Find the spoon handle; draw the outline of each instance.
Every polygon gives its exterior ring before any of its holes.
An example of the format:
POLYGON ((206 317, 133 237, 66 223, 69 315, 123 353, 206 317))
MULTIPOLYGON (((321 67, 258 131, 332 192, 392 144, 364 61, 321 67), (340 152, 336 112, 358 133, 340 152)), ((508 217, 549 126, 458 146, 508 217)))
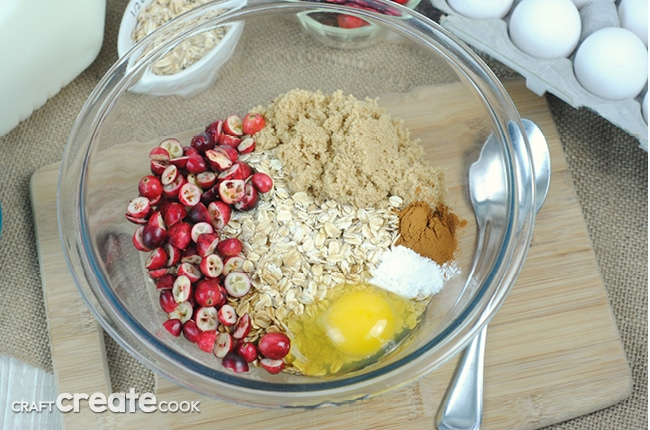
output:
POLYGON ((474 338, 464 351, 453 379, 442 402, 443 407, 439 410, 437 418, 437 426, 439 430, 479 430, 481 425, 483 404, 483 387, 484 355, 487 332, 487 323, 474 338))

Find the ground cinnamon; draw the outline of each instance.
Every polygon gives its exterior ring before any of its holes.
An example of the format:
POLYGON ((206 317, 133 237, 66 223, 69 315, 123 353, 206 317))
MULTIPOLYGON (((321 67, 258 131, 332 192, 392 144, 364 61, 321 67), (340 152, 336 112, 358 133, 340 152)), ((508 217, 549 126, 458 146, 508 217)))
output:
POLYGON ((433 209, 426 202, 417 201, 408 205, 399 212, 399 230, 400 236, 396 244, 408 247, 419 254, 432 260, 441 265, 452 260, 458 244, 456 236, 457 228, 467 223, 460 219, 444 205, 440 205, 433 209))

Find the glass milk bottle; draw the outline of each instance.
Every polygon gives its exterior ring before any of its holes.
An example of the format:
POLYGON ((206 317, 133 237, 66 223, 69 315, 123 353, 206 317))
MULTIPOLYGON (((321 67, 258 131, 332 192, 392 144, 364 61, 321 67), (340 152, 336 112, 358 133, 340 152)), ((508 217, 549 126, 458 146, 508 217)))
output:
POLYGON ((0 0, 0 137, 7 133, 71 81, 93 62, 100 50, 103 41, 106 0, 0 0))

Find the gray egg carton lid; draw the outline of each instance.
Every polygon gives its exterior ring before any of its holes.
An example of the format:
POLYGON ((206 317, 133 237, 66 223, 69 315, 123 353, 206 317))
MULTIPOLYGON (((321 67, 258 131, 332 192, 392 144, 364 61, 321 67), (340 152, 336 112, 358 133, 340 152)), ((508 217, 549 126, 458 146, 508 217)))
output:
MULTIPOLYGON (((445 13, 440 19, 440 24, 463 41, 481 52, 486 54, 522 75, 525 79, 527 88, 540 96, 549 92, 575 108, 584 107, 597 113, 616 126, 638 139, 640 148, 648 152, 648 126, 644 119, 641 107, 642 98, 647 90, 647 86, 636 99, 610 100, 596 96, 584 89, 574 76, 572 59, 575 52, 569 58, 549 59, 536 58, 521 51, 513 44, 508 35, 508 24, 509 14, 503 19, 470 19, 457 13, 443 0, 430 0, 434 7, 445 13)), ((619 26, 615 3, 611 0, 594 1, 580 8, 582 23, 581 41, 596 30, 607 27, 619 26)))

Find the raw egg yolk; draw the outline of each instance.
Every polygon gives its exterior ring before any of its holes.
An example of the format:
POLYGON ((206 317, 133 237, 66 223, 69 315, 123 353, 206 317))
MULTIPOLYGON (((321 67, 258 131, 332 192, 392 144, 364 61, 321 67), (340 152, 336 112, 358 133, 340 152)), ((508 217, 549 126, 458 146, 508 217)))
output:
POLYGON ((332 303, 331 307, 326 313, 324 321, 326 333, 330 340, 342 353, 362 357, 369 356, 378 352, 395 337, 397 328, 395 312, 388 301, 383 297, 365 290, 361 290, 344 295, 332 303))

